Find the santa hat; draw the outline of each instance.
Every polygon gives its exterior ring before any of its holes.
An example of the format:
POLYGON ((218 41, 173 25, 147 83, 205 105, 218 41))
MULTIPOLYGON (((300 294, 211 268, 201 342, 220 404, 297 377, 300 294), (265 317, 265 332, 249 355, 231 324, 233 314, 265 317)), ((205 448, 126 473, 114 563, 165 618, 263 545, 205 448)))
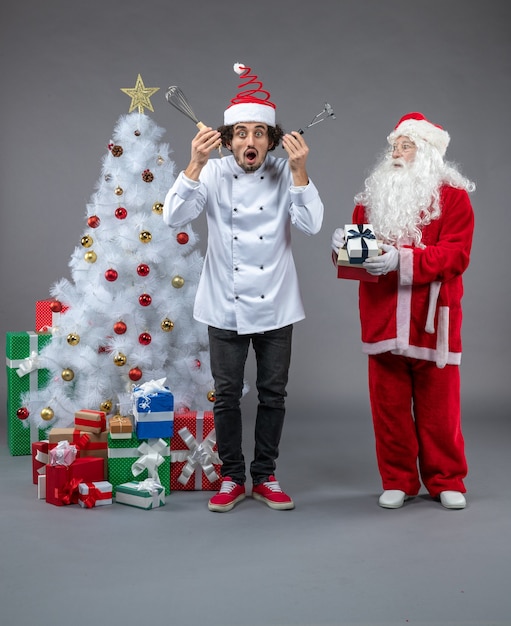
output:
POLYGON ((411 112, 402 117, 392 132, 387 139, 392 146, 398 136, 407 136, 413 141, 420 139, 434 146, 439 152, 442 157, 444 156, 448 145, 450 141, 450 136, 442 127, 431 122, 422 114, 418 112, 411 112))
POLYGON ((263 85, 255 74, 251 74, 251 68, 239 63, 235 63, 233 67, 234 71, 242 77, 243 81, 238 85, 239 93, 231 101, 231 103, 224 113, 224 125, 231 125, 241 122, 261 122, 271 126, 275 126, 275 104, 270 101, 270 93, 263 89, 263 85), (249 89, 242 89, 249 86, 249 89))

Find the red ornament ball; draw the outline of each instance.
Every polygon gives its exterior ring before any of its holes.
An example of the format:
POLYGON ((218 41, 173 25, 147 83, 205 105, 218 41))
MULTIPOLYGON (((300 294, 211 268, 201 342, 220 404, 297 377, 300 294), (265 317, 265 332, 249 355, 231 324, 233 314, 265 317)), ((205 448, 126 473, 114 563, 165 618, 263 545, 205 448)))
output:
POLYGON ((49 306, 51 311, 57 313, 62 311, 62 303, 59 301, 55 300, 55 301, 50 302, 49 306))
POLYGON ((28 418, 29 414, 29 412, 27 408, 26 407, 22 407, 18 409, 16 413, 17 417, 21 420, 24 420, 28 418))
POLYGON ((198 369, 200 369, 201 365, 201 361, 198 359, 196 359, 195 362, 195 367, 198 369))
POLYGON ((137 274, 143 277, 147 276, 150 272, 150 267, 146 264, 140 264, 137 268, 137 274))
POLYGON ((138 339, 140 344, 143 345, 148 345, 152 342, 152 338, 149 332, 144 332, 140 334, 138 339))
POLYGON ((101 221, 99 217, 95 215, 93 215, 88 218, 87 223, 90 228, 95 228, 99 227, 101 221))
POLYGON ((152 300, 151 296, 148 294, 144 293, 139 296, 139 302, 141 306, 148 306, 151 304, 152 300))
POLYGON ((187 244, 189 240, 189 235, 185 232, 181 232, 177 234, 176 238, 178 243, 182 245, 187 244))
POLYGON ((127 216, 127 210, 123 207, 118 207, 115 212, 115 217, 120 220, 122 220, 126 218, 127 216))
POLYGON ((119 335, 125 333, 127 329, 127 325, 123 322, 119 321, 114 324, 113 328, 115 333, 119 335))
POLYGON ((105 271, 105 279, 110 282, 112 282, 116 281, 118 277, 118 273, 115 269, 111 268, 105 271))
POLYGON ((130 380, 135 381, 136 381, 140 380, 143 374, 141 370, 137 367, 130 369, 128 376, 129 375, 130 380))

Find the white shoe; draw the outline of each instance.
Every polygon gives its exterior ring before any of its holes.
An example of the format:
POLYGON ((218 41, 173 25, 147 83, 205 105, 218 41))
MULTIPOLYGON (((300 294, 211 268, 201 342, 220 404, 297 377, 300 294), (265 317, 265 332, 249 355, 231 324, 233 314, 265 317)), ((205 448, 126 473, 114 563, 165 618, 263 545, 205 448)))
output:
POLYGON ((464 496, 461 492, 455 491, 444 491, 440 493, 440 499, 441 503, 445 508, 452 509, 462 509, 466 507, 466 500, 464 496))
POLYGON ((396 509, 402 507, 405 501, 408 497, 404 491, 398 490, 385 490, 381 495, 379 499, 378 503, 381 507, 386 508, 396 509))

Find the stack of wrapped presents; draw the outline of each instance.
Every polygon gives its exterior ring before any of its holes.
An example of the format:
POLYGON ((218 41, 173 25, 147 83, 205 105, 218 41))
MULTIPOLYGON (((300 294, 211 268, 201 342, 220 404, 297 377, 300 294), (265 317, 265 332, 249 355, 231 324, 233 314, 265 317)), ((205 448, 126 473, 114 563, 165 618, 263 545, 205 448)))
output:
POLYGON ((88 509, 119 503, 147 510, 162 507, 174 491, 218 490, 220 486, 220 461, 218 457, 212 411, 175 411, 172 390, 164 384, 166 379, 148 381, 132 389, 130 393, 130 409, 126 415, 110 414, 92 407, 85 407, 75 412, 73 425, 67 428, 52 427, 41 429, 29 424, 22 405, 22 396, 26 392, 43 388, 48 382, 48 371, 38 367, 37 356, 53 335, 46 331, 57 323, 55 316, 62 314, 62 310, 55 311, 50 299, 36 304, 36 331, 8 332, 6 338, 8 397, 8 445, 11 455, 32 455, 32 480, 39 499, 56 506, 77 504, 88 509))

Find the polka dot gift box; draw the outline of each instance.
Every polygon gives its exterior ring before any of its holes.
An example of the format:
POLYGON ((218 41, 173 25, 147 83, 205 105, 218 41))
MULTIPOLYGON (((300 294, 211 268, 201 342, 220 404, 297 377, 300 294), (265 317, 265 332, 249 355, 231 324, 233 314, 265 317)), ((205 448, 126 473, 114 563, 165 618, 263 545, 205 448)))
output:
POLYGON ((171 491, 194 490, 210 490, 217 491, 220 487, 220 469, 221 465, 217 451, 213 411, 189 411, 174 413, 174 435, 171 441, 171 491))
POLYGON ((11 455, 32 455, 31 443, 46 439, 46 430, 37 428, 30 420, 28 413, 21 405, 23 393, 44 388, 49 382, 49 370, 38 368, 37 356, 40 352, 51 340, 51 335, 39 335, 35 332, 26 331, 22 332, 6 332, 7 396, 7 442, 11 455))

